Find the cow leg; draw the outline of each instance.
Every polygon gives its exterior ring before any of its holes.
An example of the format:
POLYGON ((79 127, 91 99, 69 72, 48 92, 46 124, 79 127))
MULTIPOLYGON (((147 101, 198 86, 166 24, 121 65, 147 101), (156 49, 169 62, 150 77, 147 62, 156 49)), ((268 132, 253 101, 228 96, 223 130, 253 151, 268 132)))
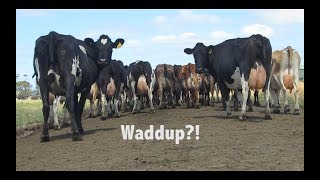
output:
POLYGON ((275 114, 279 114, 280 112, 280 102, 279 104, 280 100, 280 95, 281 89, 278 89, 278 91, 277 89, 275 93, 274 91, 274 95, 273 98, 274 96, 274 100, 275 106, 273 112, 275 114))
POLYGON ((133 95, 133 103, 134 105, 133 104, 132 114, 136 113, 136 110, 138 101, 137 96, 135 90, 135 82, 133 82, 135 81, 131 82, 131 88, 133 95))
POLYGON ((234 100, 234 104, 233 107, 235 111, 238 111, 240 102, 239 101, 237 94, 238 90, 234 90, 233 98, 232 99, 234 100))
POLYGON ((78 100, 73 98, 75 98, 74 91, 74 84, 75 80, 73 75, 69 75, 71 76, 66 79, 67 88, 66 97, 66 103, 68 111, 71 117, 71 121, 72 139, 74 141, 78 141, 82 140, 81 133, 80 135, 79 131, 76 120, 76 112, 75 101, 77 101, 78 100))
POLYGON ((127 99, 125 89, 121 95, 121 108, 122 112, 126 112, 126 107, 127 109, 126 104, 127 106, 126 101, 126 97, 127 99))
POLYGON ((283 108, 284 106, 284 113, 290 112, 290 106, 288 104, 287 94, 286 90, 282 90, 282 92, 284 99, 283 108))
POLYGON ((106 104, 106 97, 104 93, 102 92, 101 91, 101 96, 102 110, 102 115, 100 119, 102 120, 102 121, 107 119, 106 104))
POLYGON ((142 96, 142 95, 138 95, 137 98, 137 111, 139 114, 141 110, 142 96))
POLYGON ((172 108, 175 108, 176 96, 174 96, 173 91, 173 90, 171 87, 170 94, 171 94, 170 97, 171 95, 172 108))
POLYGON ((248 93, 248 97, 247 102, 248 108, 248 112, 253 112, 252 104, 251 97, 251 91, 249 88, 248 93))
POLYGON ((296 80, 293 85, 294 87, 293 86, 293 91, 295 99, 295 104, 294 115, 298 115, 300 114, 299 105, 299 90, 297 84, 298 86, 298 80, 296 80))
POLYGON ((94 103, 91 99, 90 102, 90 107, 89 118, 92 118, 94 113, 93 108, 94 110, 94 103))
POLYGON ((160 103, 160 107, 158 108, 163 109, 164 108, 164 104, 163 100, 164 96, 163 90, 161 85, 158 85, 158 94, 160 103))
POLYGON ((49 140, 48 123, 49 113, 50 109, 49 100, 49 91, 47 86, 47 82, 40 78, 40 85, 44 85, 45 86, 40 86, 40 89, 42 101, 43 104, 42 111, 44 119, 44 121, 41 138, 40 137, 40 142, 48 142, 49 140))
POLYGON ((101 102, 101 98, 102 97, 98 98, 98 111, 97 115, 100 116, 101 114, 102 106, 101 102))
POLYGON ((67 120, 67 113, 66 102, 64 102, 63 109, 63 120, 62 124, 64 125, 68 125, 67 120))
POLYGON ((195 108, 198 109, 200 108, 199 103, 199 90, 196 88, 194 92, 195 102, 195 108))
POLYGON ((51 130, 53 127, 54 121, 54 117, 55 115, 53 109, 54 108, 53 105, 54 104, 50 105, 49 115, 48 120, 48 126, 51 130))
MULTIPOLYGON (((78 108, 77 108, 78 110, 77 123, 79 130, 80 134, 83 135, 84 135, 84 131, 82 125, 82 117, 83 111, 87 97, 89 93, 89 91, 85 90, 87 91, 82 92, 81 95, 79 103, 76 104, 78 104, 78 108)), ((78 99, 78 95, 76 95, 77 100, 78 99)))
POLYGON ((254 95, 254 105, 259 106, 257 107, 261 106, 259 102, 259 96, 258 98, 259 91, 257 90, 255 90, 254 95))
POLYGON ((245 80, 244 74, 243 73, 241 79, 242 91, 243 99, 242 103, 242 107, 241 112, 239 118, 240 122, 241 121, 245 120, 246 108, 247 101, 248 97, 248 93, 249 89, 248 82, 246 81, 245 80))
POLYGON ((60 100, 60 96, 58 96, 58 97, 54 99, 53 104, 53 111, 54 127, 55 130, 59 130, 61 128, 60 125, 59 121, 58 120, 57 109, 58 111, 58 103, 60 100))
POLYGON ((111 97, 107 97, 106 101, 107 103, 106 102, 106 107, 107 117, 110 117, 108 118, 112 117, 111 101, 112 100, 111 97))
POLYGON ((117 118, 121 117, 120 116, 118 108, 119 101, 116 97, 114 100, 115 116, 117 118))
POLYGON ((153 88, 149 88, 148 91, 148 95, 150 106, 150 110, 151 108, 150 113, 154 113, 155 111, 153 104, 153 95, 152 91, 153 93, 153 88))

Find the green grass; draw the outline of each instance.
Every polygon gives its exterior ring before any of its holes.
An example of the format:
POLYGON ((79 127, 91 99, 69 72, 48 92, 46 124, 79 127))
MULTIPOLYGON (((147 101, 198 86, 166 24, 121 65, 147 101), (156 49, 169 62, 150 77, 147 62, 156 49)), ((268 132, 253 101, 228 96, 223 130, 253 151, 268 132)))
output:
MULTIPOLYGON (((16 100, 16 126, 21 126, 27 124, 37 123, 41 123, 43 122, 42 105, 42 101, 40 100, 16 100)), ((59 102, 58 109, 58 117, 59 119, 63 117, 62 104, 61 106, 59 102)), ((89 103, 87 100, 86 103, 85 108, 89 108, 89 103)))

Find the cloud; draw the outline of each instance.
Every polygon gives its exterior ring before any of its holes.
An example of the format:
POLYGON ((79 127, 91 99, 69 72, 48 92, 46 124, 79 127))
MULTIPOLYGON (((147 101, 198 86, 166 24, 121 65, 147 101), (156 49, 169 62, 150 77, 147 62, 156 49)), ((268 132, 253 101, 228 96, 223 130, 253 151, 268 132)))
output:
POLYGON ((229 39, 234 37, 234 34, 219 30, 217 31, 213 31, 210 35, 212 38, 217 39, 229 39))
POLYGON ((242 32, 246 35, 251 36, 253 34, 260 34, 267 37, 273 36, 274 32, 275 31, 271 28, 265 25, 259 24, 253 24, 251 25, 245 26, 242 30, 242 32))
POLYGON ((177 41, 177 37, 174 35, 156 35, 158 36, 154 36, 151 40, 152 42, 159 43, 175 43, 177 41))
POLYGON ((261 17, 265 20, 271 23, 280 24, 300 23, 304 23, 304 9, 277 9, 275 10, 258 10, 257 9, 256 14, 261 17))

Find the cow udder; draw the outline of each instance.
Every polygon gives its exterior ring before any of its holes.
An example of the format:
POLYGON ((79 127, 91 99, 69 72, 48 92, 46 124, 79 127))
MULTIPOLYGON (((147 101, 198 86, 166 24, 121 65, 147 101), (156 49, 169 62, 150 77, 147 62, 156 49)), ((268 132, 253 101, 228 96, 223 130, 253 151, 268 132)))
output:
POLYGON ((290 74, 288 70, 289 69, 286 69, 283 75, 283 82, 285 87, 291 91, 293 88, 293 81, 294 77, 293 76, 293 72, 291 68, 290 70, 290 74))
POLYGON ((258 64, 257 69, 252 68, 250 72, 249 77, 248 84, 250 89, 257 90, 262 89, 264 87, 266 80, 266 72, 263 66, 259 65, 258 64))
POLYGON ((109 96, 114 96, 116 88, 115 85, 114 81, 111 77, 110 80, 110 81, 107 86, 107 91, 106 95, 109 96))
POLYGON ((146 80, 146 77, 143 75, 141 75, 138 80, 137 87, 137 94, 144 94, 148 92, 148 88, 146 80))

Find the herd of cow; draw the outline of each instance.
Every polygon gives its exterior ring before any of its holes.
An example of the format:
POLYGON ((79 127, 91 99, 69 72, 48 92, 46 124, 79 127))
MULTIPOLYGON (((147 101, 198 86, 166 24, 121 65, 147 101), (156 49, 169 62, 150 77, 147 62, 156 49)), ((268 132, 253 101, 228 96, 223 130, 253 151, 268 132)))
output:
POLYGON ((299 114, 298 93, 298 69, 300 65, 300 57, 296 50, 290 47, 273 52, 269 39, 259 34, 244 38, 230 39, 216 45, 206 46, 202 43, 197 43, 194 48, 185 48, 184 53, 194 56, 195 64, 178 65, 160 64, 153 70, 149 62, 139 60, 132 63, 128 66, 119 60, 112 60, 113 49, 121 48, 125 41, 120 38, 113 42, 107 35, 101 35, 97 41, 90 38, 79 40, 70 35, 64 35, 52 31, 47 35, 39 37, 36 41, 34 53, 34 75, 39 86, 43 105, 42 109, 44 120, 41 142, 49 141, 48 119, 53 119, 55 130, 60 128, 57 116, 57 103, 63 99, 65 103, 64 114, 68 110, 71 120, 72 140, 76 141, 81 140, 84 133, 81 120, 86 99, 90 100, 90 117, 96 117, 102 114, 101 119, 104 120, 110 117, 120 117, 119 110, 125 111, 129 110, 136 114, 145 106, 149 106, 151 113, 155 111, 154 104, 159 105, 160 109, 170 106, 174 107, 185 102, 188 108, 192 107, 199 108, 200 103, 204 105, 213 105, 214 92, 218 102, 219 100, 218 92, 220 91, 224 108, 227 116, 231 116, 229 93, 233 92, 235 110, 240 103, 241 111, 239 120, 245 120, 248 105, 248 111, 252 111, 250 96, 250 89, 255 91, 255 104, 259 104, 258 99, 258 90, 262 89, 265 95, 266 107, 265 118, 270 120, 270 93, 273 106, 273 113, 280 113, 280 91, 284 96, 284 113, 290 112, 286 93, 287 89, 294 92, 295 101, 294 114, 299 114))

